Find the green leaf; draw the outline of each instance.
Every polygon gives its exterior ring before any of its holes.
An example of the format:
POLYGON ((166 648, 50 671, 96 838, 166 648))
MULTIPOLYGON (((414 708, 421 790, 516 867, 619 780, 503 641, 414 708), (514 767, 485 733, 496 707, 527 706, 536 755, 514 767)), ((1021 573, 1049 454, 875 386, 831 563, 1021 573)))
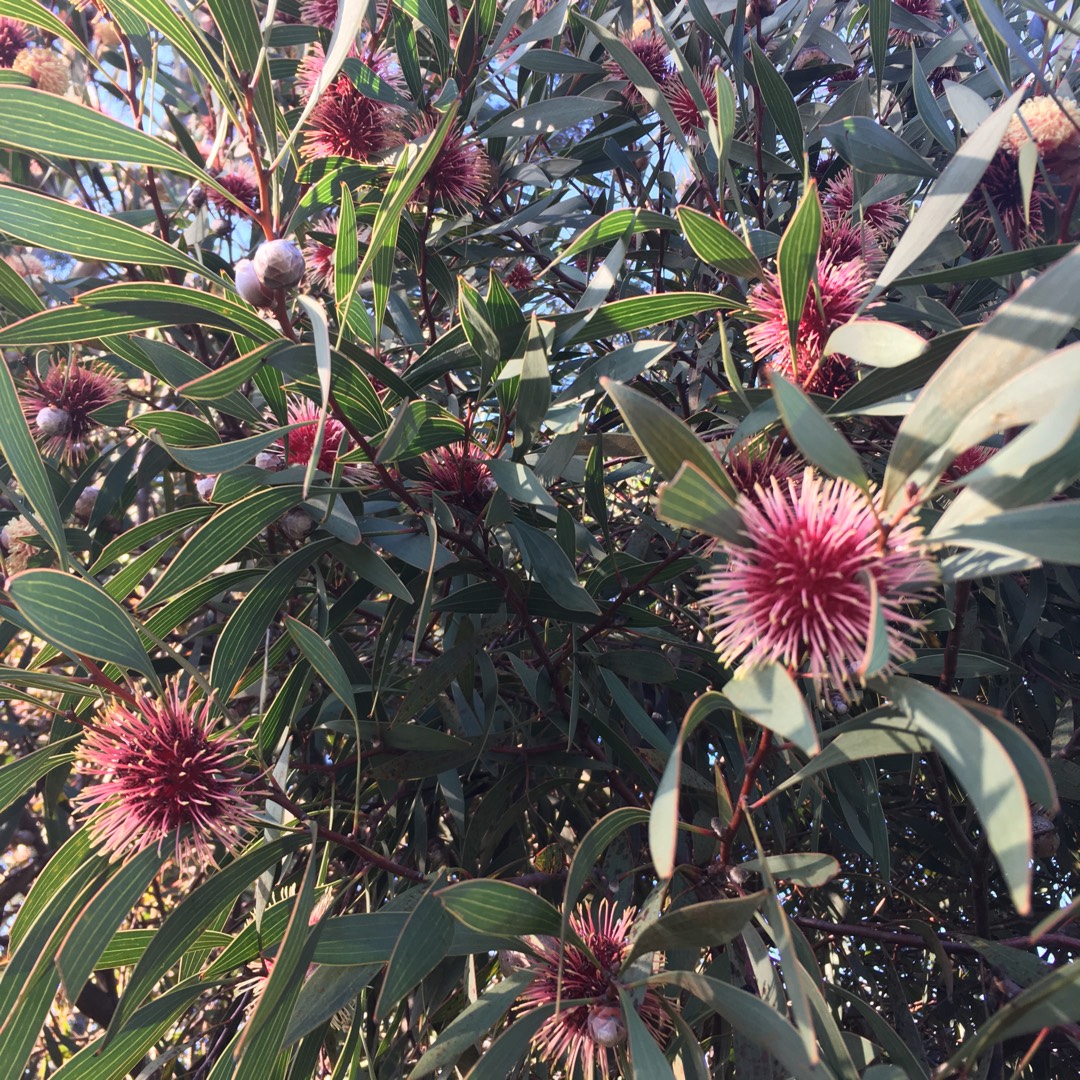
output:
POLYGON ((514 973, 507 978, 490 985, 439 1034, 434 1044, 429 1047, 408 1076, 408 1080, 418 1080, 438 1074, 445 1075, 470 1048, 480 1043, 484 1037, 498 1025, 519 995, 536 978, 533 971, 526 969, 514 973))
POLYGON ((904 710, 913 730, 928 736, 970 797, 982 824, 988 843, 998 862, 1014 905, 1023 916, 1030 911, 1031 814, 1026 790, 1011 756, 991 732, 955 699, 917 681, 901 677, 893 677, 883 682, 886 694, 904 710))
POLYGON ((825 885, 840 873, 840 864, 834 857, 816 852, 793 853, 750 859, 739 864, 741 869, 759 873, 767 872, 770 877, 780 880, 792 882, 803 887, 814 888, 825 885))
POLYGON ((347 322, 347 311, 354 291, 359 258, 359 250, 356 220, 356 210, 353 193, 347 184, 342 184, 339 210, 337 238, 334 247, 334 284, 335 302, 338 306, 341 325, 347 322))
POLYGON ((530 138, 571 128, 612 107, 612 103, 602 99, 575 95, 549 99, 532 103, 520 109, 506 111, 497 115, 480 133, 483 138, 530 138))
MULTIPOLYGON (((209 445, 188 445, 188 439, 180 445, 175 444, 168 433, 159 431, 158 419, 165 420, 170 414, 155 414, 154 426, 148 426, 147 435, 155 442, 164 447, 172 458, 185 468, 195 473, 218 475, 236 469, 250 461, 265 448, 282 442, 284 435, 306 425, 302 423, 293 424, 229 442, 209 445)), ((172 418, 184 414, 171 414, 172 418)), ((314 460, 318 460, 317 455, 312 454, 314 460)))
POLYGON ((216 403, 250 379, 258 369, 262 367, 273 353, 282 347, 283 342, 270 342, 259 347, 233 361, 185 383, 177 387, 179 393, 190 400, 216 403))
POLYGON ((632 999, 624 988, 618 985, 618 993, 628 1034, 630 1057, 635 1076, 647 1077, 651 1080, 674 1080, 674 1073, 663 1052, 644 1023, 632 999))
POLYGON ((822 231, 822 214, 816 181, 811 179, 781 239, 777 255, 777 265, 783 309, 788 328, 792 360, 797 356, 798 331, 806 305, 815 303, 815 297, 808 292, 815 276, 822 231))
POLYGON ((601 377, 600 384, 619 409, 626 423, 649 459, 666 480, 673 481, 685 463, 690 462, 733 502, 735 489, 715 454, 689 427, 659 402, 642 392, 601 377))
POLYGON ((262 36, 254 8, 250 0, 208 0, 208 6, 221 35, 222 40, 239 75, 246 76, 245 83, 252 86, 259 59, 259 53, 262 36))
MULTIPOLYGON (((616 334, 628 333, 665 322, 677 320, 706 311, 715 311, 719 306, 717 297, 710 294, 686 291, 631 297, 602 305, 584 326, 578 314, 556 316, 555 320, 558 332, 557 343, 560 347, 566 347, 616 334)), ((4 334, 0 330, 0 344, 4 334)))
POLYGON ((355 695, 348 676, 341 663, 322 637, 314 630, 290 616, 286 616, 285 625, 290 636, 308 661, 334 694, 346 707, 353 718, 357 719, 355 695))
MULTIPOLYGON (((974 0, 969 9, 971 16, 977 27, 983 44, 990 59, 1005 85, 1011 86, 1013 82, 1008 47, 995 27, 991 14, 986 10, 995 0, 974 0)), ((1001 18, 1001 7, 996 5, 997 15, 1001 18)))
POLYGON ((868 11, 872 64, 879 91, 884 75, 885 59, 887 54, 891 6, 890 0, 869 0, 868 11))
POLYGON ((94 583, 51 569, 30 569, 16 575, 8 581, 8 592, 17 608, 42 638, 74 657, 83 656, 116 664, 123 669, 139 671, 156 684, 154 668, 129 617, 107 593, 94 583))
POLYGON ((206 269, 157 237, 125 223, 42 194, 0 184, 0 231, 26 243, 74 256, 124 264, 174 267, 206 275, 206 269))
POLYGON ((53 769, 72 760, 75 755, 71 752, 81 736, 77 735, 59 740, 8 763, 0 768, 0 813, 6 810, 24 795, 30 787, 53 769))
POLYGON ((844 478, 865 491, 869 485, 858 455, 848 442, 829 422, 809 397, 799 387, 785 379, 778 371, 769 373, 772 390, 779 413, 792 440, 805 457, 831 475, 844 478))
POLYGON ((1055 245, 1037 246, 981 258, 943 269, 910 275, 899 279, 901 285, 913 285, 978 281, 1006 277, 1031 269, 1036 269, 1057 261, 1076 249, 1076 243, 1055 245))
MULTIPOLYGON (((65 97, 22 86, 0 85, 0 113, 5 119, 0 131, 0 145, 52 157, 97 163, 104 161, 154 166, 194 178, 233 201, 233 196, 188 157, 161 140, 136 130, 110 116, 65 97)), ((71 33, 64 25, 64 35, 71 33)))
POLYGON ((777 129, 797 163, 802 160, 804 152, 804 132, 798 109, 790 90, 771 62, 752 37, 750 41, 754 78, 763 99, 766 112, 775 123, 777 129))
POLYGON ((832 1080, 833 1075, 826 1065, 813 1063, 807 1053, 800 1035, 787 1019, 756 996, 715 979, 689 971, 669 971, 650 977, 649 984, 675 986, 692 994, 723 1018, 746 1039, 764 1049, 782 1065, 791 1076, 832 1080))
POLYGON ((842 354, 861 364, 873 367, 896 367, 910 362, 927 353, 928 342, 913 331, 896 324, 876 319, 857 318, 837 328, 829 337, 823 356, 842 354))
POLYGON ((657 514, 670 523, 707 535, 723 539, 735 544, 742 544, 745 540, 741 517, 728 496, 693 463, 686 461, 674 478, 661 486, 657 506, 657 514))
POLYGON ((882 270, 870 298, 874 297, 903 274, 941 234, 965 203, 978 184, 999 147, 1007 127, 1023 94, 1022 88, 1000 105, 960 147, 922 201, 918 210, 882 270))
POLYGON ((458 278, 459 310, 462 328, 469 343, 477 357, 481 362, 485 375, 485 380, 490 379, 501 357, 501 344, 489 318, 485 302, 476 289, 463 278, 458 278))
POLYGON ((524 354, 515 411, 515 449, 528 450, 535 440, 541 424, 551 405, 552 384, 546 345, 550 335, 544 333, 545 329, 550 330, 550 324, 541 324, 534 314, 530 321, 529 332, 524 354))
POLYGON ((64 526, 48 476, 22 409, 19 396, 12 377, 9 364, 0 364, 0 451, 43 528, 45 536, 64 564, 69 562, 64 526))
POLYGON ((599 609, 591 596, 579 583, 577 569, 556 541, 546 532, 517 521, 509 527, 528 570, 534 580, 543 586, 555 602, 571 611, 578 611, 599 614, 599 609))
POLYGON ((1004 550, 1025 554, 1045 562, 1080 566, 1080 501, 1071 500, 1043 504, 998 512, 986 520, 961 523, 943 530, 934 530, 933 543, 1000 552, 1004 550))
POLYGON ((263 873, 309 841, 305 833, 285 836, 268 844, 261 844, 218 871, 180 902, 169 914, 132 973, 111 1021, 104 1045, 112 1043, 162 977, 198 939, 222 909, 234 903, 237 895, 263 873))
POLYGON ((552 905, 527 889, 509 883, 492 880, 464 881, 440 890, 437 896, 447 911, 470 929, 483 933, 512 937, 530 934, 559 936, 561 926, 561 915, 552 905))
MULTIPOLYGON (((934 137, 945 150, 952 154, 956 150, 955 138, 946 118, 930 87, 918 56, 918 50, 913 42, 911 54, 912 71, 911 82, 915 104, 919 117, 934 137)), ((886 0, 885 7, 892 6, 886 0)))
POLYGON ((67 1001, 74 1002, 89 978, 101 953, 113 935, 135 907, 155 877, 162 863, 169 855, 168 850, 151 845, 125 863, 92 898, 81 911, 59 948, 55 960, 67 1001))
POLYGON ((669 757, 656 793, 649 816, 649 847, 658 878, 666 881, 674 873, 679 815, 678 808, 683 748, 703 720, 720 709, 730 708, 726 698, 714 691, 707 691, 694 701, 684 716, 676 742, 669 757))
POLYGON ((548 1018, 554 1013, 555 1007, 553 1003, 533 1008, 506 1028, 484 1051, 477 1062, 466 1076, 465 1080, 505 1080, 513 1075, 529 1048, 531 1041, 548 1018))
POLYGON ((202 580, 205 576, 225 563, 271 523, 297 504, 302 496, 298 487, 288 486, 260 490, 225 507, 204 523, 184 545, 140 602, 140 607, 150 607, 179 593, 202 580))
POLYGON ((920 177, 937 178, 938 172, 931 162, 919 154, 899 137, 870 117, 852 116, 823 126, 818 130, 854 169, 871 174, 881 173, 920 177))
POLYGON ((676 221, 667 215, 648 210, 624 208, 608 213, 579 232, 570 243, 538 276, 543 276, 557 263, 573 258, 584 251, 631 234, 660 230, 674 231, 678 227, 676 221))
POLYGON ((820 751, 818 735, 805 701, 793 678, 781 664, 770 663, 750 670, 742 670, 723 687, 723 694, 738 710, 761 726, 793 743, 811 757, 820 751))
POLYGON ((635 939, 632 948, 623 962, 624 969, 637 957, 646 953, 679 949, 696 949, 720 947, 734 940, 761 907, 765 894, 759 892, 735 898, 701 902, 674 909, 644 927, 635 939))
POLYGON ((760 278, 763 272, 757 257, 749 250, 739 237, 720 220, 688 206, 679 206, 676 210, 676 216, 693 251, 699 258, 726 273, 745 278, 760 278))
POLYGON ((18 318, 23 318, 41 311, 44 307, 40 299, 14 268, 0 260, 0 306, 18 318))
POLYGON ((436 891, 439 881, 433 881, 425 890, 419 902, 409 914, 398 938, 388 964, 374 1013, 376 1020, 385 1020, 400 1000, 440 963, 449 950, 453 937, 453 922, 440 900, 440 893, 436 891))

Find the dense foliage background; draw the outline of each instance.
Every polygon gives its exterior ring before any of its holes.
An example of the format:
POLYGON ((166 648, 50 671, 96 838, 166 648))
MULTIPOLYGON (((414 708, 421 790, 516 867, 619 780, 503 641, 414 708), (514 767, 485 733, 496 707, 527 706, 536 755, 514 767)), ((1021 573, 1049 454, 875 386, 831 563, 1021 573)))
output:
POLYGON ((538 1077, 743 1078, 1069 1077, 1080 1069, 1080 939, 1073 930, 1080 781, 1080 502, 1080 252, 1074 251, 1080 168, 1076 6, 1029 0, 763 0, 611 5, 564 1, 98 0, 76 6, 0 0, 0 403, 3 695, 0 1076, 79 1078, 538 1077))

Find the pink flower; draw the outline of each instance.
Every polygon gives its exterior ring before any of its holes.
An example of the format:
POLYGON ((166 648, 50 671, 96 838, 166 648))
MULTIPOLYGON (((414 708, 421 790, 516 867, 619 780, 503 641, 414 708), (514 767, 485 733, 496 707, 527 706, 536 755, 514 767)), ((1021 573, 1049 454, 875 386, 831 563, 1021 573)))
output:
MULTIPOLYGON (((927 20, 933 23, 939 23, 942 15, 941 0, 895 0, 896 4, 909 13, 927 20)), ((894 27, 890 30, 889 39, 896 43, 908 45, 922 36, 917 32, 894 27)))
MULTIPOLYGON (((685 136, 689 139, 696 139, 705 127, 706 122, 691 91, 679 77, 671 76, 664 87, 664 93, 685 136)), ((716 82, 706 76, 699 81, 700 91, 707 105, 709 114, 715 118, 717 110, 716 82)))
POLYGON ((504 282, 509 289, 517 291, 523 290, 532 286, 535 280, 533 273, 524 262, 517 262, 506 274, 504 282))
POLYGON ((955 485, 969 474, 973 472, 984 464, 998 452, 996 448, 976 444, 958 455, 944 473, 942 479, 951 482, 955 485))
POLYGON ((824 348, 832 330, 850 320, 856 313, 871 284, 866 265, 860 259, 837 263, 830 256, 819 261, 817 269, 817 289, 811 284, 798 328, 794 361, 781 295, 778 275, 771 272, 749 294, 749 310, 763 320, 747 331, 746 338, 756 358, 769 364, 807 391, 837 397, 854 383, 854 375, 848 358, 835 354, 823 359, 824 348))
POLYGON ((301 17, 304 23, 331 28, 335 25, 338 12, 338 0, 301 0, 300 7, 301 17))
POLYGON ((446 503, 462 507, 475 515, 485 508, 496 488, 495 481, 486 463, 487 453, 473 443, 459 443, 438 448, 422 457, 423 463, 428 479, 417 485, 417 491, 429 497, 435 493, 446 503))
POLYGON ((868 580, 873 578, 887 624, 890 664, 913 658, 911 644, 919 622, 908 615, 904 606, 924 598, 936 575, 921 551, 922 530, 909 518, 886 528, 879 519, 877 502, 845 479, 825 480, 806 468, 800 482, 790 479, 783 486, 773 477, 768 488, 759 487, 753 499, 742 496, 738 502, 747 544, 720 543, 727 560, 702 578, 704 603, 711 616, 716 650, 724 664, 752 667, 775 661, 794 671, 803 670, 819 686, 827 680, 844 693, 856 680, 875 619, 868 580))
POLYGON ((250 828, 249 821, 256 809, 249 798, 252 783, 242 772, 246 740, 232 731, 222 730, 219 719, 212 716, 207 699, 195 704, 174 680, 161 699, 138 695, 134 704, 114 699, 81 744, 78 772, 94 784, 85 786, 75 800, 77 808, 90 814, 90 836, 116 859, 126 858, 156 843, 159 850, 171 833, 176 832, 174 855, 177 863, 212 864, 214 843, 220 843, 229 853, 238 850, 250 828))
MULTIPOLYGON (((520 1015, 540 1006, 555 1004, 558 998, 560 955, 562 959, 561 1001, 586 1000, 590 1003, 564 1007, 545 1021, 531 1042, 542 1060, 566 1077, 575 1076, 578 1065, 585 1080, 592 1080, 597 1071, 606 1080, 619 1071, 612 1048, 625 1041, 627 1030, 619 999, 617 978, 630 944, 629 932, 637 910, 629 908, 618 917, 606 899, 599 903, 595 916, 584 906, 570 916, 570 925, 595 957, 595 961, 572 943, 560 948, 559 940, 549 937, 531 939, 535 955, 527 964, 536 972, 536 980, 523 992, 515 1009, 520 1015)), ((642 1021, 659 1044, 665 1041, 671 1024, 655 990, 647 990, 638 1009, 642 1021)))
POLYGON ((1033 136, 1039 153, 1049 170, 1063 180, 1074 181, 1077 177, 1077 166, 1080 162, 1080 106, 1068 99, 1061 99, 1060 103, 1049 96, 1040 96, 1024 102, 1019 109, 1019 114, 1011 119, 1002 142, 1002 151, 1015 156, 1023 145, 1033 136))
MULTIPOLYGON (((846 218, 857 223, 861 221, 872 229, 879 241, 883 244, 895 239, 907 224, 907 213, 903 197, 898 196, 878 201, 865 207, 854 209, 854 190, 852 169, 848 168, 840 172, 824 186, 822 196, 822 209, 826 218, 846 218)), ((883 178, 877 177, 875 183, 883 178)))
MULTIPOLYGON (((493 171, 486 149, 476 140, 466 137, 460 124, 455 124, 448 132, 442 145, 423 180, 423 187, 434 204, 457 211, 479 208, 491 186, 493 171)), ((439 117, 423 112, 414 122, 414 138, 426 138, 437 126, 439 117)))
POLYGON ((14 19, 0 16, 0 68, 10 68, 18 54, 27 47, 30 39, 28 29, 26 25, 14 19))
MULTIPOLYGON (((259 194, 254 172, 251 166, 244 164, 235 169, 221 173, 216 178, 218 183, 234 196, 238 202, 252 210, 258 209, 259 194)), ((214 189, 209 187, 205 189, 207 199, 223 216, 230 217, 236 215, 239 211, 236 204, 214 189)))
POLYGON ((991 238, 996 232, 995 215, 1010 246, 1014 249, 1028 247, 1039 243, 1043 227, 1043 202, 1046 196, 1039 188, 1038 176, 1025 214, 1025 199, 1015 158, 1003 150, 999 150, 991 160, 978 187, 970 198, 966 208, 966 219, 970 227, 991 238))
POLYGON ((829 257, 835 263, 843 263, 858 259, 865 263, 868 269, 877 270, 884 266, 885 256, 874 232, 868 225, 855 223, 846 217, 836 217, 826 216, 823 220, 821 243, 821 257, 829 257))
MULTIPOLYGON (((288 421, 303 424, 283 437, 283 449, 285 465, 308 465, 312 455, 318 427, 319 408, 306 398, 291 400, 288 405, 288 421)), ((346 430, 339 420, 329 416, 325 424, 323 441, 317 464, 318 469, 328 474, 332 474, 340 445, 346 430)))
MULTIPOLYGON (((657 85, 663 90, 674 70, 670 58, 670 51, 664 39, 657 33, 651 31, 634 37, 624 37, 623 42, 643 65, 657 85)), ((610 59, 603 65, 611 75, 629 82, 628 86, 623 92, 623 96, 627 103, 636 106, 646 104, 630 76, 625 73, 617 61, 610 59)))
POLYGON ((793 452, 785 453, 784 439, 759 437, 743 440, 735 447, 728 445, 721 461, 737 491, 748 498, 756 498, 759 487, 769 487, 773 479, 783 483, 800 475, 805 466, 800 456, 793 452))
POLYGON ((91 414, 121 399, 122 385, 109 368, 102 366, 85 367, 72 362, 51 367, 44 377, 22 391, 20 397, 23 412, 45 453, 69 464, 85 461, 87 436, 99 425, 91 414))
MULTIPOLYGON (((305 241, 303 250, 307 266, 307 281, 314 287, 323 287, 332 292, 334 287, 334 245, 328 245, 309 233, 305 241)), ((324 216, 311 224, 313 232, 328 234, 336 239, 339 227, 338 217, 324 216)))

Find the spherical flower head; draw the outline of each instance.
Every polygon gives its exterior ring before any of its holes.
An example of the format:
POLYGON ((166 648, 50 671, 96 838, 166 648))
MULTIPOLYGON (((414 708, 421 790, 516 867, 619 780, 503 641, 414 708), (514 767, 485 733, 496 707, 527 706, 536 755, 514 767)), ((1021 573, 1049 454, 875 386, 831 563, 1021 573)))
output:
POLYGON ((26 48, 30 38, 28 27, 17 20, 5 17, 0 17, 0 68, 11 68, 16 57, 26 48))
MULTIPOLYGON (((598 1073, 606 1080, 619 1073, 613 1049, 625 1040, 627 1027, 619 1001, 617 977, 630 946, 630 929, 637 911, 631 907, 618 916, 606 899, 599 903, 595 915, 583 906, 570 916, 570 925, 594 956, 568 942, 562 949, 557 939, 546 937, 531 940, 535 955, 527 965, 537 975, 515 1006, 518 1015, 560 1001, 589 1000, 589 1004, 566 1006, 546 1020, 531 1041, 540 1058, 553 1068, 559 1066, 564 1077, 575 1076, 577 1066, 588 1080, 598 1073), (562 960, 561 1000, 559 994, 560 956, 562 960)), ((658 1044, 664 1045, 671 1025, 655 991, 649 989, 638 1007, 639 1016, 658 1044)))
POLYGON ((336 23, 338 12, 338 0, 301 0, 300 9, 302 21, 306 24, 332 28, 336 23))
POLYGON ((70 63, 65 57, 51 49, 43 48, 24 48, 13 60, 11 68, 29 77, 32 81, 34 86, 43 91, 61 96, 67 94, 71 87, 70 76, 70 63))
MULTIPOLYGON (((663 90, 674 71, 670 57, 670 51, 664 39, 657 33, 651 31, 636 36, 623 38, 623 42, 643 65, 657 85, 663 90)), ((627 103, 636 106, 643 106, 647 104, 630 78, 615 59, 608 59, 604 65, 605 69, 616 78, 627 80, 629 85, 623 92, 623 96, 627 103)))
MULTIPOLYGON (((927 20, 932 23, 939 23, 942 16, 942 9, 940 0, 896 0, 897 5, 909 13, 927 20)), ((890 30, 889 39, 897 44, 909 45, 914 41, 922 36, 917 32, 895 27, 890 30)))
POLYGON ((3 261, 17 273, 33 288, 37 285, 46 277, 46 267, 42 260, 29 251, 21 250, 3 257, 3 261))
POLYGON ((1063 180, 1074 182, 1079 179, 1078 170, 1080 163, 1080 105, 1067 99, 1056 100, 1044 95, 1027 101, 1020 106, 1019 115, 1011 119, 1000 147, 1007 153, 1016 156, 1026 141, 1033 137, 1038 151, 1049 171, 1063 180))
POLYGON ((398 128, 403 112, 396 107, 364 96, 346 75, 339 75, 322 94, 309 119, 309 126, 300 152, 308 160, 340 155, 361 161, 367 161, 391 147, 402 144, 403 138, 398 128))
MULTIPOLYGON (((484 147, 476 140, 466 137, 461 124, 454 124, 448 132, 423 181, 423 187, 433 204, 460 212, 479 208, 491 187, 493 173, 490 159, 484 147)), ((427 138, 439 123, 439 117, 424 113, 417 117, 414 127, 414 138, 427 138)))
POLYGON ((981 445, 977 445, 967 449, 957 456, 943 474, 942 479, 956 485, 965 477, 983 465, 998 452, 996 448, 981 445))
POLYGON ((0 531, 0 548, 3 552, 6 572, 10 575, 26 569, 32 556, 39 550, 33 543, 27 542, 32 538, 36 538, 38 534, 36 528, 25 518, 21 516, 11 519, 0 531))
POLYGON ((41 380, 24 389, 20 395, 21 405, 31 431, 35 433, 44 453, 69 464, 75 464, 85 460, 88 435, 99 425, 91 414, 121 399, 122 385, 109 368, 102 366, 84 366, 73 362, 52 367, 41 380))
MULTIPOLYGON (((824 217, 834 219, 844 218, 868 226, 882 245, 895 239, 907 224, 907 212, 903 197, 897 196, 882 200, 853 211, 854 205, 854 180, 852 170, 848 168, 841 171, 824 186, 822 194, 822 208, 824 217)), ((883 178, 877 176, 875 183, 883 178)))
MULTIPOLYGON (((296 399, 288 403, 288 419, 291 424, 302 424, 282 438, 282 446, 286 464, 307 466, 312 457, 318 428, 319 408, 307 399, 296 399)), ((343 423, 329 416, 325 424, 323 441, 316 467, 327 474, 332 474, 345 431, 343 423)))
MULTIPOLYGON (((686 138, 696 140, 700 138, 700 132, 705 129, 706 121, 693 94, 681 79, 673 75, 668 80, 664 87, 664 93, 686 138)), ((706 77, 699 81, 700 91, 705 100, 710 115, 715 117, 717 109, 716 83, 706 77)))
POLYGON ((738 504, 746 543, 736 544, 725 541, 719 545, 727 559, 703 578, 702 589, 717 652, 724 664, 753 668, 773 661, 804 672, 819 688, 828 681, 847 697, 857 682, 875 620, 870 581, 875 585, 887 627, 890 667, 914 657, 912 645, 919 622, 907 614, 904 606, 924 599, 936 577, 933 565, 923 556, 921 529, 908 517, 886 528, 878 516, 879 503, 846 479, 824 480, 807 467, 799 482, 771 480, 768 487, 759 487, 754 498, 740 497, 738 504))
POLYGON ((854 383, 854 374, 849 359, 839 354, 823 357, 824 348, 832 331, 854 317, 872 282, 864 262, 855 260, 839 263, 828 257, 817 262, 817 289, 811 284, 797 331, 794 359, 784 312, 778 275, 771 272, 750 291, 749 309, 763 320, 746 331, 747 340, 756 358, 767 363, 809 392, 838 397, 854 383))
POLYGON ((1017 164, 1014 158, 1004 150, 999 150, 992 159, 981 180, 965 207, 965 220, 970 228, 989 237, 994 235, 998 221, 1009 244, 1015 250, 1040 243, 1043 226, 1042 204, 1045 196, 1037 184, 1031 193, 1030 201, 1026 201, 1017 164))
MULTIPOLYGON (((236 201, 252 210, 257 210, 259 202, 259 193, 253 169, 246 164, 220 174, 216 178, 218 183, 236 199, 236 201)), ((214 188, 205 188, 206 198, 223 216, 232 217, 240 212, 236 204, 214 188)))
POLYGON ((138 695, 132 701, 112 700, 80 746, 78 769, 86 785, 74 801, 78 810, 89 815, 90 836, 116 860, 127 858, 155 844, 159 847, 175 832, 174 856, 179 866, 213 864, 216 843, 233 853, 241 847, 256 808, 250 800, 252 782, 244 774, 245 739, 222 726, 206 699, 195 704, 174 680, 161 698, 138 695))
POLYGON ((279 238, 261 243, 256 249, 252 262, 255 273, 261 286, 268 291, 292 288, 300 284, 306 269, 303 252, 295 242, 289 239, 279 238))
POLYGON ((822 223, 821 256, 830 258, 835 263, 849 262, 857 259, 862 261, 869 270, 878 271, 884 265, 885 256, 874 230, 867 225, 853 222, 848 218, 825 216, 822 223))
POLYGON ((534 284, 535 279, 533 273, 524 262, 517 262, 506 274, 504 282, 509 289, 519 291, 529 288, 534 284))
POLYGON ((427 478, 418 485, 418 491, 429 496, 436 494, 447 504, 459 506, 475 515, 485 508, 496 488, 495 482, 487 463, 488 454, 473 443, 458 443, 438 448, 424 455, 422 459, 427 478))
POLYGON ((800 478, 805 468, 803 460, 797 453, 789 452, 782 438, 754 437, 740 441, 736 446, 728 446, 722 457, 722 463, 738 493, 751 499, 756 498, 758 489, 770 487, 773 479, 781 483, 800 478))

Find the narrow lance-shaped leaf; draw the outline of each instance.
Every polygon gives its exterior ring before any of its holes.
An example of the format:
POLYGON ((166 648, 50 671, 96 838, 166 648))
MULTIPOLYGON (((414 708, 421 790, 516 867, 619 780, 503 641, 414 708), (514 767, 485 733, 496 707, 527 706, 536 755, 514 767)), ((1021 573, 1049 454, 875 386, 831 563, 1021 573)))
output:
POLYGON ((822 230, 822 214, 816 181, 811 179, 781 239, 777 255, 777 265, 783 309, 788 328, 793 368, 797 378, 808 373, 798 371, 798 329, 808 301, 808 292, 815 275, 822 230))

